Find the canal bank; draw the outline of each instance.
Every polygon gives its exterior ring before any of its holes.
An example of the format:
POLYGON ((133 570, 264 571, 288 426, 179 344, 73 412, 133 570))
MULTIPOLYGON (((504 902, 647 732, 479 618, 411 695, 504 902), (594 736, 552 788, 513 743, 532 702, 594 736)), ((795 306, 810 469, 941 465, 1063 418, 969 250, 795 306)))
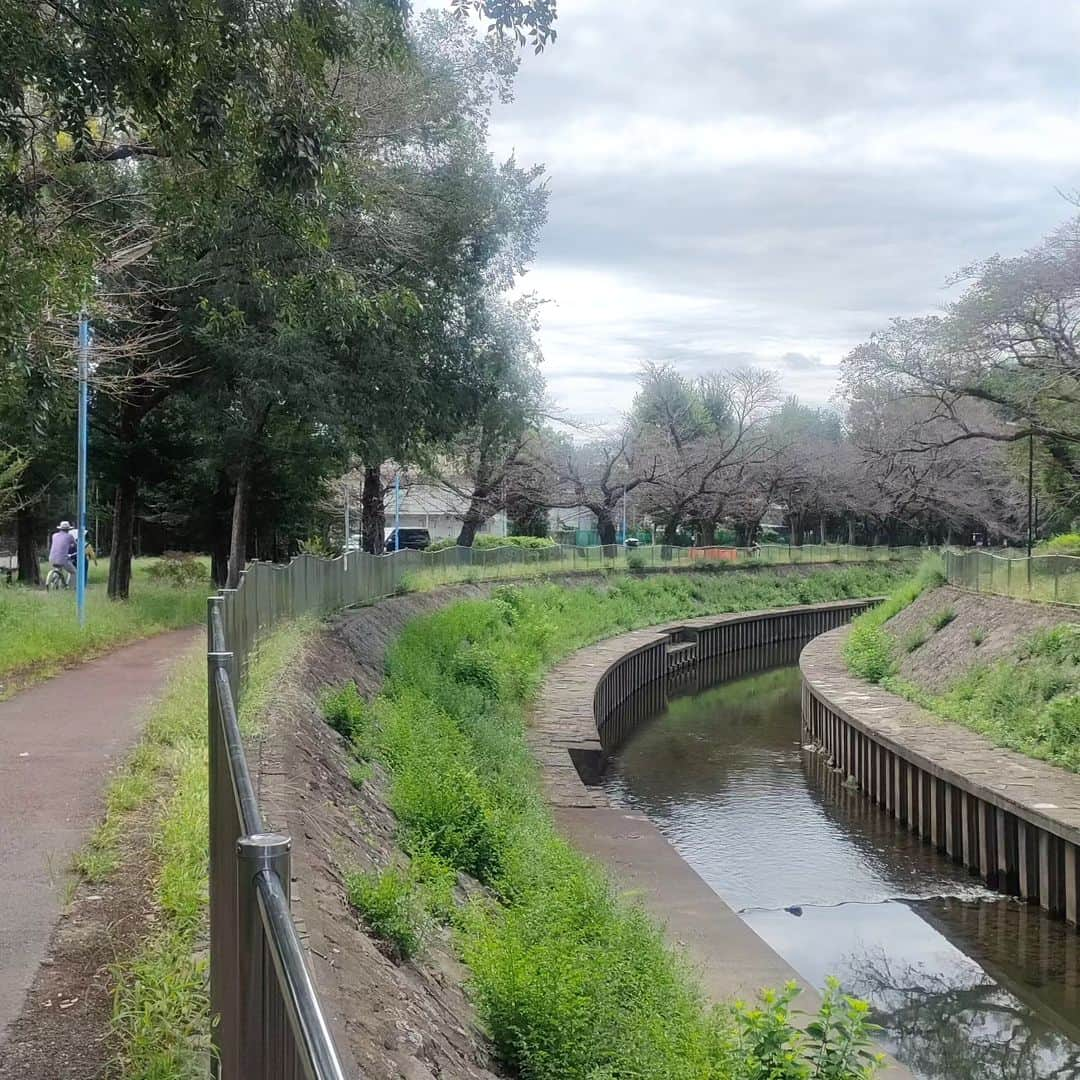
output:
MULTIPOLYGON (((597 784, 610 754, 631 727, 626 710, 637 696, 663 698, 669 679, 685 684, 698 677, 723 678, 739 670, 740 659, 765 647, 789 645, 843 624, 873 601, 843 601, 762 612, 707 617, 623 635, 584 649, 553 669, 544 683, 527 737, 540 767, 544 789, 560 830, 580 849, 598 859, 612 871, 618 883, 666 926, 668 939, 698 973, 707 996, 718 1002, 752 998, 759 989, 793 980, 805 989, 800 1005, 810 1012, 819 1000, 816 989, 759 936, 677 852, 647 815, 616 806, 597 784)), ((891 1065, 883 1075, 895 1080, 912 1075, 901 1066, 891 1065)))

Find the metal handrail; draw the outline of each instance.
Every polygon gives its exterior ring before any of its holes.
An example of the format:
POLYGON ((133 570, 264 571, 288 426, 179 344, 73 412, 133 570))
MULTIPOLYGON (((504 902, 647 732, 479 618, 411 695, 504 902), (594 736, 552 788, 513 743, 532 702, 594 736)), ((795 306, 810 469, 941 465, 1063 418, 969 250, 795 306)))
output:
POLYGON ((289 901, 281 881, 276 873, 264 870, 256 878, 260 911, 278 984, 282 992, 291 1027, 301 1050, 300 1061, 308 1080, 344 1080, 344 1073, 313 983, 305 962, 303 950, 291 915, 289 901))

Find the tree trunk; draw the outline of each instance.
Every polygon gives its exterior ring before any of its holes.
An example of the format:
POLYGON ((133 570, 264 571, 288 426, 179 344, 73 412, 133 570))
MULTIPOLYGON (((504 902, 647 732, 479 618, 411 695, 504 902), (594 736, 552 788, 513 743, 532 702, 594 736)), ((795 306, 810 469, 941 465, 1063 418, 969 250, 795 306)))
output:
POLYGON ((716 521, 702 521, 700 527, 700 532, 701 546, 706 547, 714 546, 716 541, 716 521))
POLYGON ((679 520, 673 517, 665 524, 663 534, 663 543, 667 545, 674 545, 678 543, 679 520))
POLYGON ((129 472, 122 479, 116 489, 114 500, 113 529, 108 580, 108 598, 115 600, 128 600, 130 585, 137 482, 133 473, 129 472))
POLYGON ((612 546, 616 544, 616 530, 611 509, 604 507, 597 511, 597 526, 600 544, 606 546, 612 546))
POLYGON ((246 562, 248 522, 250 495, 250 465, 245 461, 241 466, 234 493, 228 566, 226 588, 238 588, 240 580, 240 574, 246 562))
POLYGON ((826 520, 824 515, 820 517, 819 526, 820 543, 823 547, 826 543, 826 520))
POLYGON ((38 539, 38 519, 32 506, 27 506, 18 510, 16 520, 16 537, 18 568, 18 582, 36 587, 42 583, 39 558, 40 550, 38 539))
POLYGON ((381 465, 365 466, 361 502, 361 515, 363 538, 363 550, 372 554, 382 554, 384 550, 384 539, 385 517, 381 476, 381 465))
POLYGON ((804 538, 802 514, 798 513, 789 515, 789 531, 790 543, 795 546, 802 546, 804 538))
POLYGON ((474 493, 462 522, 462 526, 457 539, 457 545, 461 547, 472 547, 477 533, 484 523, 483 506, 483 495, 474 493))
POLYGON ((854 546, 856 542, 856 529, 854 517, 849 517, 847 523, 848 539, 848 543, 850 546, 854 546))

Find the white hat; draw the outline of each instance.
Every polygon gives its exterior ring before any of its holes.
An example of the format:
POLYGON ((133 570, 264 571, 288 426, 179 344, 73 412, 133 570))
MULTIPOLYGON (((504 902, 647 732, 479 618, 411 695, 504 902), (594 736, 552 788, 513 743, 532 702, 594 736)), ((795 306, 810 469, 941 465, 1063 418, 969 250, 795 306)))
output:
POLYGON ((60 522, 58 529, 63 530, 69 530, 74 527, 67 521, 65 520, 60 522))

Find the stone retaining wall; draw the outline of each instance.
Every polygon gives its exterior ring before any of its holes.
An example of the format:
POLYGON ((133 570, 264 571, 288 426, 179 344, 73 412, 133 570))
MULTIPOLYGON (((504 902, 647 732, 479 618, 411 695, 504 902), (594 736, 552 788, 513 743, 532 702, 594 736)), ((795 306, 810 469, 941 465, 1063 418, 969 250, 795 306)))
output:
POLYGON ((849 674, 842 657, 843 629, 816 638, 804 649, 800 662, 803 679, 802 719, 804 739, 818 746, 835 768, 900 821, 997 890, 1040 904, 1047 912, 1077 925, 1080 899, 1080 776, 997 746, 979 734, 937 718, 917 706, 849 674))

